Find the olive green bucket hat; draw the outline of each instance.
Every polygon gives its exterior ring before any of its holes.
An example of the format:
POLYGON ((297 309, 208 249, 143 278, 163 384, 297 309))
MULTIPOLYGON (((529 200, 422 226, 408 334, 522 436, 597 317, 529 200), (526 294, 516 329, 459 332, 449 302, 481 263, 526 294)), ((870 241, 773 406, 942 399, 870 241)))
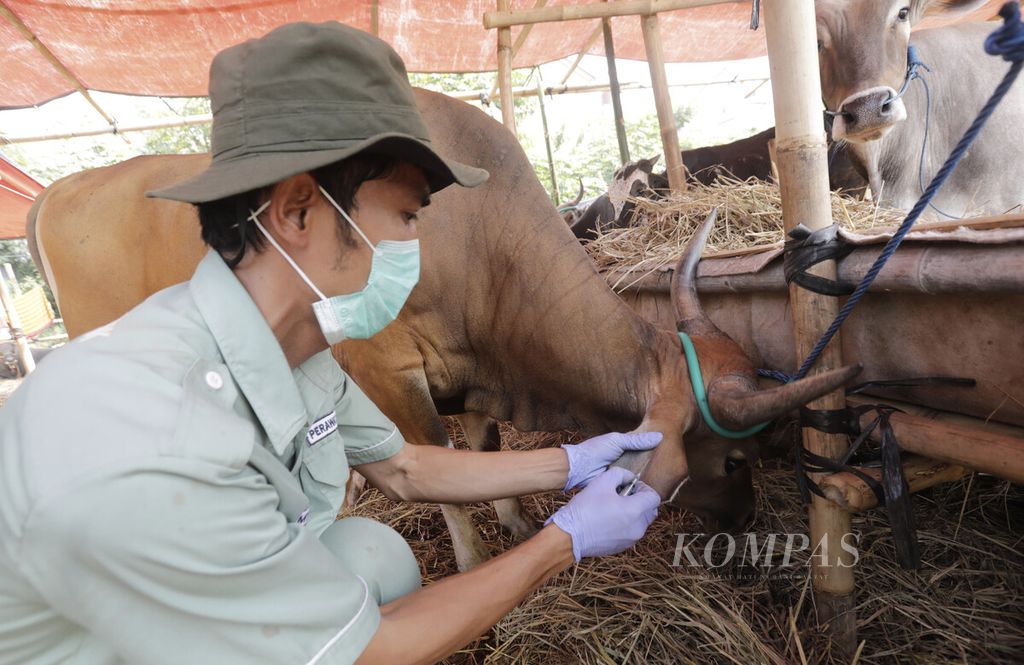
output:
POLYGON ((455 183, 471 188, 486 181, 488 172, 444 158, 435 151, 417 107, 402 59, 387 43, 371 35, 333 21, 320 24, 298 23, 283 25, 264 36, 220 51, 212 62, 210 74, 210 97, 213 116, 211 165, 201 174, 168 188, 147 192, 147 196, 197 203, 216 200, 267 186, 365 151, 397 157, 422 168, 433 192, 455 183))

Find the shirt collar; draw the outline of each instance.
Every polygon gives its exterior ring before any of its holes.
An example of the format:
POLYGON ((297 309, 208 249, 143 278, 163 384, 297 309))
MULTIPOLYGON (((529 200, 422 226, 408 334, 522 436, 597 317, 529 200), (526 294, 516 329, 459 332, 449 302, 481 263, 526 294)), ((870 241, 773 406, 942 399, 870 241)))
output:
POLYGON ((190 290, 199 311, 213 335, 231 374, 255 413, 277 454, 281 455, 307 421, 306 408, 280 344, 248 292, 216 251, 210 250, 199 264, 189 284, 190 290))

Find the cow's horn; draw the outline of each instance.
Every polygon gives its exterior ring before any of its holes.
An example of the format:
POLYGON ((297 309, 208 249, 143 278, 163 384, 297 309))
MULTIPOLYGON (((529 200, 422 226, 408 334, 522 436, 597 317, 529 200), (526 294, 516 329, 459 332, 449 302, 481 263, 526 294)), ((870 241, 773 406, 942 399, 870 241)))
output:
POLYGON ((709 406, 716 421, 727 429, 742 430, 783 415, 842 386, 861 371, 861 365, 851 365, 818 374, 771 389, 759 391, 753 388, 747 380, 736 376, 724 376, 712 382, 708 389, 709 406))
POLYGON ((719 336, 723 334, 705 313, 699 301, 696 286, 697 268, 709 236, 717 217, 717 208, 714 208, 701 226, 690 239, 683 254, 676 265, 671 290, 677 313, 677 329, 692 336, 719 336))

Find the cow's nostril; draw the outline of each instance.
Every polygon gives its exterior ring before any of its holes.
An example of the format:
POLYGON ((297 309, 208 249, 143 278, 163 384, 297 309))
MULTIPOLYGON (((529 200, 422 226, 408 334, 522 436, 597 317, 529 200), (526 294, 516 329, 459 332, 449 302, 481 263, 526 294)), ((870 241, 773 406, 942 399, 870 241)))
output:
POLYGON ((726 474, 730 474, 747 466, 747 460, 743 457, 738 457, 728 456, 725 461, 725 470, 726 474))

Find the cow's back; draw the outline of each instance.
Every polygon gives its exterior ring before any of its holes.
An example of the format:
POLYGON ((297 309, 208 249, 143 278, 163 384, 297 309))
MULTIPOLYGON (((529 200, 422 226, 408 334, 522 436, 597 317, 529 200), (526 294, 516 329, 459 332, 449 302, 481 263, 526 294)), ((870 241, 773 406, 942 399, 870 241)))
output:
POLYGON ((29 236, 35 260, 56 297, 70 337, 74 337, 117 318, 156 291, 189 278, 205 250, 200 237, 197 216, 192 205, 145 197, 144 192, 174 183, 202 170, 209 162, 208 154, 144 156, 66 177, 46 188, 29 217, 29 236))

